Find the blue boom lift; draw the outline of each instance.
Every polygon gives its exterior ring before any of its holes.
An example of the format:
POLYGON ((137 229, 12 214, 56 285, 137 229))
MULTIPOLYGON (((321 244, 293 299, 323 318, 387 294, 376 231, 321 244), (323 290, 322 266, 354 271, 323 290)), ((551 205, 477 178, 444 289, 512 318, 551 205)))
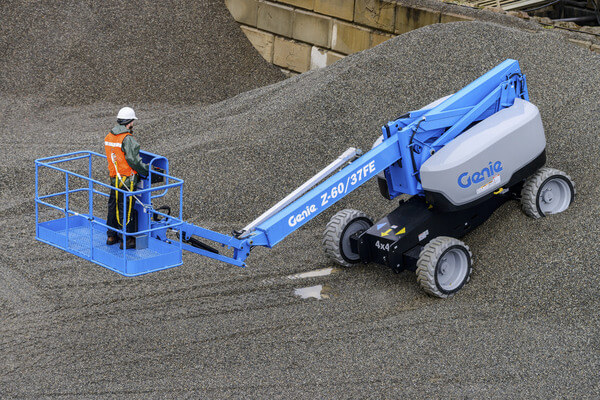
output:
POLYGON ((563 211, 572 203, 575 193, 574 184, 564 172, 545 167, 545 138, 539 111, 529 100, 525 78, 516 60, 506 60, 461 90, 386 124, 372 149, 364 154, 354 148, 347 149, 340 157, 241 230, 227 235, 185 222, 182 217, 182 180, 169 175, 168 159, 144 151, 141 158, 152 167, 149 176, 142 180, 134 192, 119 188, 119 200, 125 205, 132 197, 138 217, 137 232, 120 234, 137 238, 135 250, 105 245, 106 221, 94 214, 94 196, 107 197, 110 186, 93 178, 93 159, 106 156, 89 151, 82 151, 36 160, 36 238, 124 275, 133 276, 181 265, 183 249, 241 267, 254 246, 272 247, 296 230, 370 179, 376 177, 382 195, 389 199, 405 195, 396 209, 375 224, 364 212, 346 209, 335 214, 326 227, 323 242, 327 254, 339 264, 347 266, 360 262, 372 262, 386 265, 398 272, 407 269, 416 272, 418 281, 426 292, 437 297, 450 297, 469 280, 472 268, 472 255, 467 245, 458 239, 485 221, 501 205, 509 199, 519 199, 526 214, 535 218, 563 211), (40 193, 39 172, 48 169, 64 175, 65 189, 54 193, 40 193), (164 196, 169 191, 179 191, 179 215, 171 215, 168 207, 153 208, 153 200, 164 196), (74 211, 70 199, 79 192, 88 197, 87 210, 74 211), (48 218, 39 207, 48 207, 59 211, 63 216, 57 219, 48 218), (198 239, 211 241, 231 250, 228 255, 198 239), (79 161, 85 163, 86 172, 65 167, 79 161), (70 185, 70 181, 84 182, 84 185, 70 185))

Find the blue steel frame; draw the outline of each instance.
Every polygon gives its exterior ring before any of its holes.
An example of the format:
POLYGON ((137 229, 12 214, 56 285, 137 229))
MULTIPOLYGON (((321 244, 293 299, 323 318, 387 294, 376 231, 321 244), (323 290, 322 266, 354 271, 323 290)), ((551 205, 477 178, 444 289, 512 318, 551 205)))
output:
MULTIPOLYGON (((151 211, 165 217, 161 223, 154 224, 144 232, 153 232, 154 237, 166 242, 166 229, 176 227, 180 235, 179 248, 235 265, 243 267, 251 249, 255 246, 272 247, 316 216, 379 173, 384 170, 391 199, 403 193, 414 195, 423 195, 419 174, 420 167, 429 157, 472 125, 513 104, 516 98, 529 100, 526 82, 517 61, 508 59, 494 68, 433 108, 410 112, 382 127, 384 141, 256 227, 253 232, 241 239, 216 232, 182 221, 180 204, 180 219, 174 219, 155 210, 151 211), (214 253, 181 242, 188 239, 193 235, 213 241, 234 250, 232 257, 214 253)), ((36 161, 36 223, 37 219, 37 207, 43 198, 38 198, 37 187, 37 165, 51 166, 47 162, 51 157, 36 161)), ((178 183, 164 187, 174 187, 184 182, 173 177, 164 175, 178 183)), ((68 156, 92 152, 78 152, 62 156, 68 156)), ((152 154, 150 159, 166 159, 152 154)), ((94 183, 107 187, 109 185, 94 181, 94 183)), ((157 190, 153 188, 140 191, 145 192, 157 190)), ((89 187, 91 194, 94 187, 89 187)), ((66 179, 68 187, 68 173, 66 179)))
MULTIPOLYGON (((181 252, 182 246, 181 239, 176 243, 172 242, 167 246, 162 244, 154 245, 153 260, 161 265, 148 265, 143 262, 143 256, 131 257, 131 250, 124 248, 120 251, 121 255, 117 260, 114 255, 98 249, 93 235, 103 235, 100 239, 105 239, 107 226, 105 220, 94 215, 93 195, 108 197, 110 190, 118 190, 124 208, 132 195, 142 200, 164 196, 169 189, 179 189, 179 200, 181 205, 183 197, 182 192, 183 180, 155 171, 150 173, 161 175, 167 180, 166 184, 153 188, 149 187, 132 192, 122 189, 116 189, 110 185, 93 179, 92 169, 93 157, 100 157, 105 161, 107 156, 90 151, 80 151, 35 160, 35 201, 36 239, 62 249, 126 276, 133 276, 181 265, 182 261, 181 252), (39 194, 39 172, 43 167, 65 174, 65 190, 43 195, 39 194), (88 213, 81 213, 70 209, 70 194, 88 191, 88 213), (83 228, 89 230, 89 249, 73 246, 69 237, 75 228, 83 228), (88 159, 87 174, 83 175, 58 166, 60 164, 83 159, 88 159), (42 222, 38 219, 40 205, 63 212, 64 218, 42 222), (87 182, 87 187, 72 189, 68 185, 71 177, 80 178, 87 182), (65 199, 65 208, 49 203, 49 199, 63 195, 65 199), (94 187, 104 188, 107 192, 98 190, 94 187), (177 246, 180 251, 173 251, 173 246, 177 246), (151 195, 158 190, 163 193, 151 195)), ((158 232, 168 229, 176 229, 183 224, 181 206, 177 218, 153 209, 148 200, 148 207, 143 207, 135 200, 136 207, 140 216, 137 232, 126 232, 122 229, 111 228, 125 237, 145 235, 155 238, 158 232), (150 225, 152 215, 161 215, 165 219, 160 223, 150 225)), ((166 159, 161 163, 162 157, 144 152, 143 157, 156 159, 163 167, 166 163, 166 159)))

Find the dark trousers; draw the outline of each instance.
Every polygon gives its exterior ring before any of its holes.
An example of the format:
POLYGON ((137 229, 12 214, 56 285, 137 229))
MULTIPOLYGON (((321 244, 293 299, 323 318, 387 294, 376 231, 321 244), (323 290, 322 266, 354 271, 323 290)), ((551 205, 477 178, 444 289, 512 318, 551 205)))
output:
MULTIPOLYGON (((107 225, 117 229, 122 229, 122 224, 126 224, 126 232, 130 233, 137 232, 137 212, 133 209, 135 201, 131 196, 127 198, 125 208, 123 211, 123 204, 124 194, 119 193, 117 203, 117 193, 113 188, 109 194, 108 206, 107 225), (129 209, 130 199, 132 208, 129 221, 127 224, 127 218, 129 209), (117 209, 119 218, 117 221, 117 209)), ((107 233, 107 237, 117 237, 121 238, 121 234, 108 228, 107 233)), ((114 184, 114 179, 112 183, 114 184)))

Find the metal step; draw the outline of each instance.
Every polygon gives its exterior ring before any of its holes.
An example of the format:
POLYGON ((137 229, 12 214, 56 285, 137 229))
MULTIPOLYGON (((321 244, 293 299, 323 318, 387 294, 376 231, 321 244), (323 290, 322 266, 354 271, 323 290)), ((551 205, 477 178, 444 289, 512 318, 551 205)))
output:
POLYGON ((488 6, 493 7, 501 7, 504 11, 516 10, 525 8, 529 8, 544 4, 549 2, 549 0, 481 0, 479 1, 475 1, 474 5, 478 7, 484 7, 488 6))

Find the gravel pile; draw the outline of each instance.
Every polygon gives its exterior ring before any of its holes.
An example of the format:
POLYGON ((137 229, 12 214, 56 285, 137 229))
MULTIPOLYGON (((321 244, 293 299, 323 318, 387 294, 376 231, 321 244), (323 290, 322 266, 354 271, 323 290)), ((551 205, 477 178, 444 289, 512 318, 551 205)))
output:
POLYGON ((333 266, 318 248, 327 215, 348 206, 381 218, 396 205, 381 198, 372 181, 271 250, 255 249, 245 270, 186 254, 181 268, 128 279, 34 241, 32 159, 74 150, 73 144, 58 140, 76 132, 79 146, 101 152, 100 141, 118 106, 108 103, 43 110, 26 119, 36 105, 19 97, 3 96, 0 105, 2 115, 13 115, 0 129, 13 148, 0 172, 3 178, 0 210, 5 226, 1 235, 7 249, 0 254, 0 364, 5 366, 0 376, 0 397, 173 398, 514 398, 599 397, 599 275, 598 180, 600 59, 549 32, 529 33, 486 23, 456 23, 430 26, 395 38, 373 49, 346 58, 325 69, 310 72, 207 106, 174 107, 161 104, 139 104, 138 139, 145 149, 169 157, 174 174, 186 179, 184 217, 198 224, 225 232, 240 228, 351 146, 369 149, 385 122, 459 89, 505 59, 518 59, 527 77, 531 99, 540 109, 547 133, 548 165, 571 173, 579 194, 568 212, 540 220, 528 219, 514 202, 501 207, 488 222, 465 238, 477 258, 471 282, 453 299, 442 301, 425 296, 410 273, 397 274, 373 264, 340 271, 324 277, 291 280, 288 275, 333 266), (293 296, 294 288, 324 284, 328 300, 302 300, 293 296))
POLYGON ((0 2, 0 92, 22 95, 40 95, 52 104, 78 105, 104 101, 119 104, 146 102, 190 103, 212 103, 251 89, 273 83, 284 78, 279 70, 262 59, 245 37, 221 0, 146 1, 142 0, 125 1, 117 0, 94 1, 56 0, 37 2, 22 0, 8 0, 0 2))

